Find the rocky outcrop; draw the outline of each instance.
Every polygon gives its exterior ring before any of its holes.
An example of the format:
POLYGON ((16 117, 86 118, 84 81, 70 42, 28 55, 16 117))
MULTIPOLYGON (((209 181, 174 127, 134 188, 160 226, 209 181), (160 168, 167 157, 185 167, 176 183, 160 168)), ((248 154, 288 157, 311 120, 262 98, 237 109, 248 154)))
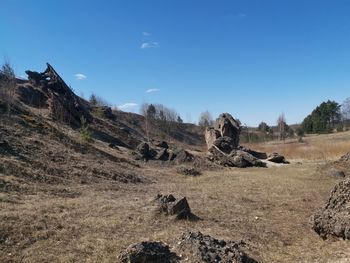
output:
POLYGON ((50 116, 54 120, 64 122, 76 126, 80 126, 82 116, 88 121, 92 121, 88 103, 75 95, 71 89, 63 80, 50 64, 47 63, 47 67, 45 71, 41 73, 33 71, 27 70, 26 73, 28 76, 29 83, 26 83, 18 87, 17 92, 21 100, 28 105, 35 107, 48 107, 50 116))
POLYGON ((170 251, 169 246, 161 242, 143 242, 130 245, 124 252, 120 254, 118 258, 120 262, 125 263, 153 263, 157 262, 168 263, 172 263, 179 262, 179 257, 175 253, 170 251))
POLYGON ((239 145, 239 138, 241 129, 240 122, 227 113, 222 113, 216 121, 213 127, 208 127, 205 132, 205 137, 209 154, 208 159, 220 165, 228 167, 237 167, 242 168, 254 166, 261 167, 266 167, 266 163, 260 160, 267 160, 271 162, 282 163, 288 163, 282 155, 275 153, 269 156, 265 153, 254 151, 239 145))
POLYGON ((232 241, 228 241, 220 240, 214 238, 208 235, 204 235, 200 232, 188 232, 183 234, 178 244, 178 250, 182 252, 191 262, 204 262, 208 263, 219 262, 225 262, 248 263, 256 263, 256 261, 247 255, 241 248, 240 244, 232 241))
POLYGON ((326 204, 324 208, 315 213, 313 217, 313 228, 321 237, 325 239, 332 236, 341 238, 346 239, 350 239, 350 179, 346 179, 346 180, 339 183, 335 187, 331 193, 330 197, 326 204))

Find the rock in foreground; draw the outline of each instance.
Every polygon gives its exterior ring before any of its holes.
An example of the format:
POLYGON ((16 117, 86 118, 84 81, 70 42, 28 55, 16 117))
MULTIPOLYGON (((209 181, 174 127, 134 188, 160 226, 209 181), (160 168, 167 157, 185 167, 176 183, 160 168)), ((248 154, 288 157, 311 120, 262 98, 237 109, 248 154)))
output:
POLYGON ((133 244, 128 247, 125 252, 124 252, 117 258, 123 263, 156 263, 154 262, 174 263, 179 261, 179 257, 174 253, 169 250, 169 246, 166 245, 161 242, 140 242, 142 243, 133 244))
POLYGON ((335 186, 325 207, 316 213, 313 218, 314 223, 313 228, 321 237, 325 239, 332 236, 341 238, 346 239, 350 239, 350 179, 341 182, 335 186))
POLYGON ((179 243, 178 244, 178 249, 183 252, 185 256, 189 258, 189 262, 204 262, 209 263, 218 262, 227 263, 231 262, 240 263, 256 263, 255 260, 247 256, 245 252, 242 251, 238 243, 231 241, 218 240, 208 235, 204 235, 200 232, 188 232, 183 234, 179 243))
POLYGON ((200 218, 193 214, 187 201, 186 197, 179 198, 175 198, 172 194, 166 195, 162 195, 160 194, 156 197, 156 201, 158 205, 158 212, 162 213, 166 215, 176 216, 175 219, 180 220, 186 220, 195 221, 200 220, 200 218))

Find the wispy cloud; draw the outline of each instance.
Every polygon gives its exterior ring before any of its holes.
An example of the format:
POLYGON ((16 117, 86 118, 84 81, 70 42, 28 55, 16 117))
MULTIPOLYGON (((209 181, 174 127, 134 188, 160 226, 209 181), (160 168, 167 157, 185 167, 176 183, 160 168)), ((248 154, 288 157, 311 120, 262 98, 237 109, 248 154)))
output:
POLYGON ((137 103, 133 103, 129 102, 131 103, 127 103, 117 106, 118 109, 123 110, 129 110, 134 108, 139 105, 137 103))
POLYGON ((224 18, 229 20, 234 19, 245 19, 247 16, 247 14, 243 13, 231 13, 226 15, 225 14, 224 18))
POLYGON ((76 80, 85 80, 87 78, 86 75, 85 75, 81 73, 78 73, 74 75, 76 80))
POLYGON ((161 89, 153 88, 151 89, 146 90, 146 93, 150 93, 159 92, 160 90, 161 89))
POLYGON ((151 36, 151 33, 145 31, 141 33, 143 34, 142 35, 147 37, 151 36))
POLYGON ((155 48, 159 47, 159 43, 157 42, 145 42, 144 44, 143 42, 140 48, 142 49, 155 48))
POLYGON ((247 14, 243 13, 239 13, 234 16, 237 18, 246 18, 247 16, 247 14))

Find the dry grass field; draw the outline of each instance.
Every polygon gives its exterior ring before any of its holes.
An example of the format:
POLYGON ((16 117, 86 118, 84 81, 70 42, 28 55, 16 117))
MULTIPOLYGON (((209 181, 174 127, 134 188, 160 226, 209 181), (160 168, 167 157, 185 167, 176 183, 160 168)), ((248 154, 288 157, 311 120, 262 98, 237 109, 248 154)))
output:
POLYGON ((339 133, 320 135, 309 135, 303 138, 303 142, 301 143, 296 139, 289 139, 284 142, 278 141, 274 141, 263 143, 258 143, 246 144, 253 149, 258 150, 265 152, 276 152, 280 153, 285 156, 289 159, 298 160, 311 160, 328 161, 337 159, 349 151, 350 147, 350 131, 339 133))
POLYGON ((0 193, 0 212, 1 216, 0 229, 0 262, 117 262, 117 257, 130 243, 148 240, 160 240, 173 246, 185 230, 197 230, 221 239, 246 242, 245 251, 260 262, 350 262, 350 242, 341 240, 322 240, 312 229, 310 219, 315 210, 324 205, 332 188, 340 180, 317 173, 318 166, 339 157, 350 149, 350 132, 341 134, 306 137, 304 144, 294 142, 251 145, 256 149, 267 151, 279 151, 293 162, 289 165, 277 166, 268 168, 226 169, 215 171, 204 171, 202 176, 190 177, 177 174, 174 167, 157 167, 150 165, 145 165, 142 170, 151 182, 140 184, 125 184, 105 182, 90 184, 50 185, 55 191, 40 192, 33 194, 0 193), (194 214, 203 219, 197 222, 175 221, 164 216, 156 215, 153 210, 152 201, 158 193, 181 195, 186 196, 194 214))

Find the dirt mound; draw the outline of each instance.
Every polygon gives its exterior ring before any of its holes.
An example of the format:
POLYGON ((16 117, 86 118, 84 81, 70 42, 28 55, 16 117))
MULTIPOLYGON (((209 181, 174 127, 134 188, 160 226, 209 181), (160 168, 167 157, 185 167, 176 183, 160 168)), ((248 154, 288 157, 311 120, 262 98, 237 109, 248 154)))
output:
POLYGON ((178 244, 178 249, 184 252, 184 255, 188 257, 191 262, 208 262, 206 263, 221 262, 252 263, 256 263, 256 261, 245 254, 241 249, 239 244, 232 241, 228 241, 220 240, 214 238, 208 235, 204 235, 200 232, 188 232, 183 234, 179 243, 178 244))
POLYGON ((332 191, 329 199, 326 204, 324 208, 317 212, 316 213, 313 218, 314 223, 313 228, 321 237, 325 239, 331 236, 339 237, 345 239, 350 239, 350 179, 346 179, 348 180, 343 181, 336 185, 332 191))
POLYGON ((118 258, 122 263, 154 263, 158 262, 167 263, 172 263, 179 262, 179 257, 174 253, 170 251, 169 247, 161 242, 140 242, 142 243, 133 244, 128 247, 118 258))
POLYGON ((186 197, 176 198, 171 194, 167 195, 164 195, 158 194, 156 198, 155 198, 158 208, 157 206, 157 211, 160 213, 167 215, 174 216, 176 220, 185 220, 196 221, 200 220, 200 218, 193 214, 187 201, 186 197))

